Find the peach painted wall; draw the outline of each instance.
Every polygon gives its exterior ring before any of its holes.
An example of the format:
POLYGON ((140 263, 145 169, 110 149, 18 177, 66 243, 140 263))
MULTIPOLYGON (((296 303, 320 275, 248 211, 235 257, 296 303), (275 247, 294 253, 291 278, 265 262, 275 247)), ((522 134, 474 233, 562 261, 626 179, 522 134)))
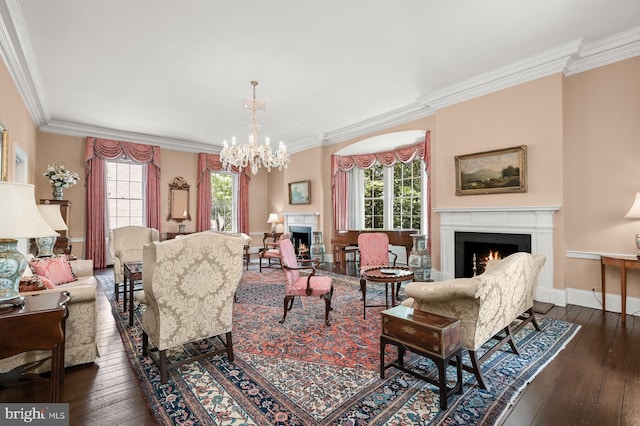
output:
POLYGON ((161 221, 161 235, 170 232, 178 232, 179 223, 168 219, 169 211, 169 184, 177 177, 183 177, 190 186, 189 191, 189 213, 192 220, 180 222, 185 225, 186 232, 195 232, 196 228, 197 184, 197 178, 198 156, 197 154, 165 149, 161 149, 161 177, 160 181, 161 221))
POLYGON ((37 130, 21 96, 18 91, 3 61, 0 61, 0 91, 2 94, 2 102, 0 102, 0 119, 8 129, 9 142, 8 151, 9 160, 8 165, 8 181, 15 181, 15 165, 16 145, 19 145, 21 149, 25 152, 28 158, 27 173, 26 183, 34 183, 34 179, 36 174, 36 136, 37 130))
MULTIPOLYGON (((434 208, 537 206, 563 205, 563 127, 562 90, 563 78, 560 73, 483 96, 439 110, 436 115, 436 130, 432 145, 432 195, 434 208), (524 193, 455 196, 455 156, 515 146, 527 145, 527 171, 528 191, 524 193)), ((563 280, 563 209, 554 216, 554 280, 556 288, 563 280)), ((439 232, 433 237, 434 265, 440 265, 439 243, 439 232)), ((435 213, 433 224, 435 231, 439 226, 439 216, 435 213)))
MULTIPOLYGON (((567 219, 565 237, 567 250, 571 252, 622 254, 635 254, 637 250, 634 241, 634 235, 640 232, 640 222, 623 218, 633 202, 635 193, 640 191, 640 118, 640 56, 567 77, 564 86, 565 110, 564 164, 565 176, 564 201, 567 219)), ((600 291, 599 261, 595 259, 584 259, 572 257, 567 259, 565 282, 567 287, 600 291)), ((629 296, 640 297, 640 274, 636 271, 629 271, 629 296)), ((609 267, 607 292, 619 294, 619 271, 609 267)))
POLYGON ((71 201, 70 219, 68 235, 71 240, 72 254, 84 259, 84 237, 86 226, 86 183, 84 162, 85 154, 85 138, 60 135, 42 132, 37 132, 37 145, 36 174, 34 182, 37 200, 52 198, 52 190, 48 180, 43 175, 48 165, 53 163, 64 164, 67 169, 78 173, 80 179, 77 184, 72 187, 65 189, 63 199, 71 201))

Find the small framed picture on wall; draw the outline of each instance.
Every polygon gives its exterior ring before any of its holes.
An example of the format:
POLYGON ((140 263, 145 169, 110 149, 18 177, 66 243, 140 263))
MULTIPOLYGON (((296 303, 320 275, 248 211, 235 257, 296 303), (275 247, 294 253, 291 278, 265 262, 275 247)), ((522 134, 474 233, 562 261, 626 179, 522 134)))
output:
POLYGON ((309 179, 304 181, 292 182, 288 184, 289 188, 289 204, 296 205, 311 204, 311 189, 309 179))

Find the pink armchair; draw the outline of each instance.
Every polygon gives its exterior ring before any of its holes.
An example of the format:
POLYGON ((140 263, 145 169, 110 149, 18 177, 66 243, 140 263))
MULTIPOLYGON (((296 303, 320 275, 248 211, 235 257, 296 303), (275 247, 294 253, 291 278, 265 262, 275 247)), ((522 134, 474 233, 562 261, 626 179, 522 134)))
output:
POLYGON ((317 296, 321 298, 325 301, 325 325, 330 326, 329 313, 332 309, 331 302, 333 291, 332 279, 329 277, 315 275, 316 269, 317 261, 308 260, 302 262, 310 264, 306 266, 299 266, 297 258, 292 243, 290 239, 281 240, 279 247, 280 253, 280 258, 285 277, 284 315, 279 322, 282 323, 285 321, 288 311, 291 310, 295 296, 317 296), (300 270, 312 270, 308 276, 300 276, 300 270))
POLYGON ((259 269, 261 273, 263 266, 263 259, 268 259, 268 265, 263 267, 270 268, 277 265, 280 265, 280 254, 279 247, 280 243, 284 240, 289 240, 291 237, 291 233, 284 233, 280 235, 278 240, 271 243, 266 243, 264 249, 259 256, 259 269), (276 263, 272 263, 273 260, 276 263))
MULTIPOLYGON (((366 233, 361 233, 358 237, 358 247, 360 263, 360 283, 364 308, 364 312, 363 317, 366 318, 366 308, 378 305, 367 305, 366 300, 366 281, 363 272, 371 268, 377 267, 396 266, 397 255, 389 250, 389 238, 386 233, 372 232, 366 233), (393 263, 390 262, 390 253, 393 257, 393 263)), ((395 290, 392 288, 392 293, 394 290, 397 296, 401 283, 397 283, 395 290)))

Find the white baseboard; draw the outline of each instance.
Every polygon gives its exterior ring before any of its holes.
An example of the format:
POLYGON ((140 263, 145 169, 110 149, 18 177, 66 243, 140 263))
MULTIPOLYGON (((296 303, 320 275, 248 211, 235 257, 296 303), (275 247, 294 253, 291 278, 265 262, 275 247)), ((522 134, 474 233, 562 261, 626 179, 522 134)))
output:
MULTIPOLYGON (((535 300, 540 302, 549 303, 563 307, 569 304, 601 310, 602 308, 602 293, 579 289, 570 288, 565 290, 546 290, 542 291, 538 290, 535 300)), ((606 294, 606 310, 611 312, 621 313, 621 296, 614 294, 606 294)), ((626 313, 629 315, 640 316, 640 298, 634 297, 627 297, 626 313)))

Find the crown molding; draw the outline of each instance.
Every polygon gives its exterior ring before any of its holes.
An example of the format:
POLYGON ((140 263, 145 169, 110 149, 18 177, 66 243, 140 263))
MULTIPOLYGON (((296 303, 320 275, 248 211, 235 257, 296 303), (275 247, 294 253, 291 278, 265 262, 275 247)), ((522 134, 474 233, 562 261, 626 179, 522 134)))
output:
POLYGON ((523 60, 494 70, 475 77, 447 87, 433 94, 418 98, 419 102, 437 110, 445 107, 520 84, 563 71, 572 58, 579 50, 583 40, 576 40, 553 49, 523 60))
POLYGON ((169 138, 133 132, 122 131, 114 129, 56 120, 52 120, 43 126, 38 130, 45 132, 70 136, 82 137, 86 137, 90 136, 100 138, 131 142, 159 146, 163 148, 185 152, 206 153, 219 153, 221 147, 210 144, 169 138))
POLYGON ((567 69, 565 75, 571 75, 590 70, 602 66, 610 64, 640 55, 640 26, 636 28, 585 44, 581 50, 579 55, 567 69))
POLYGON ((14 82, 36 126, 39 127, 48 121, 50 117, 42 93, 39 74, 24 22, 22 13, 17 0, 3 0, 0 4, 0 53, 14 82))
POLYGON ((345 127, 326 133, 324 140, 324 145, 332 145, 359 137, 368 135, 374 132, 422 118, 433 115, 436 112, 428 106, 416 102, 411 104, 345 127))

